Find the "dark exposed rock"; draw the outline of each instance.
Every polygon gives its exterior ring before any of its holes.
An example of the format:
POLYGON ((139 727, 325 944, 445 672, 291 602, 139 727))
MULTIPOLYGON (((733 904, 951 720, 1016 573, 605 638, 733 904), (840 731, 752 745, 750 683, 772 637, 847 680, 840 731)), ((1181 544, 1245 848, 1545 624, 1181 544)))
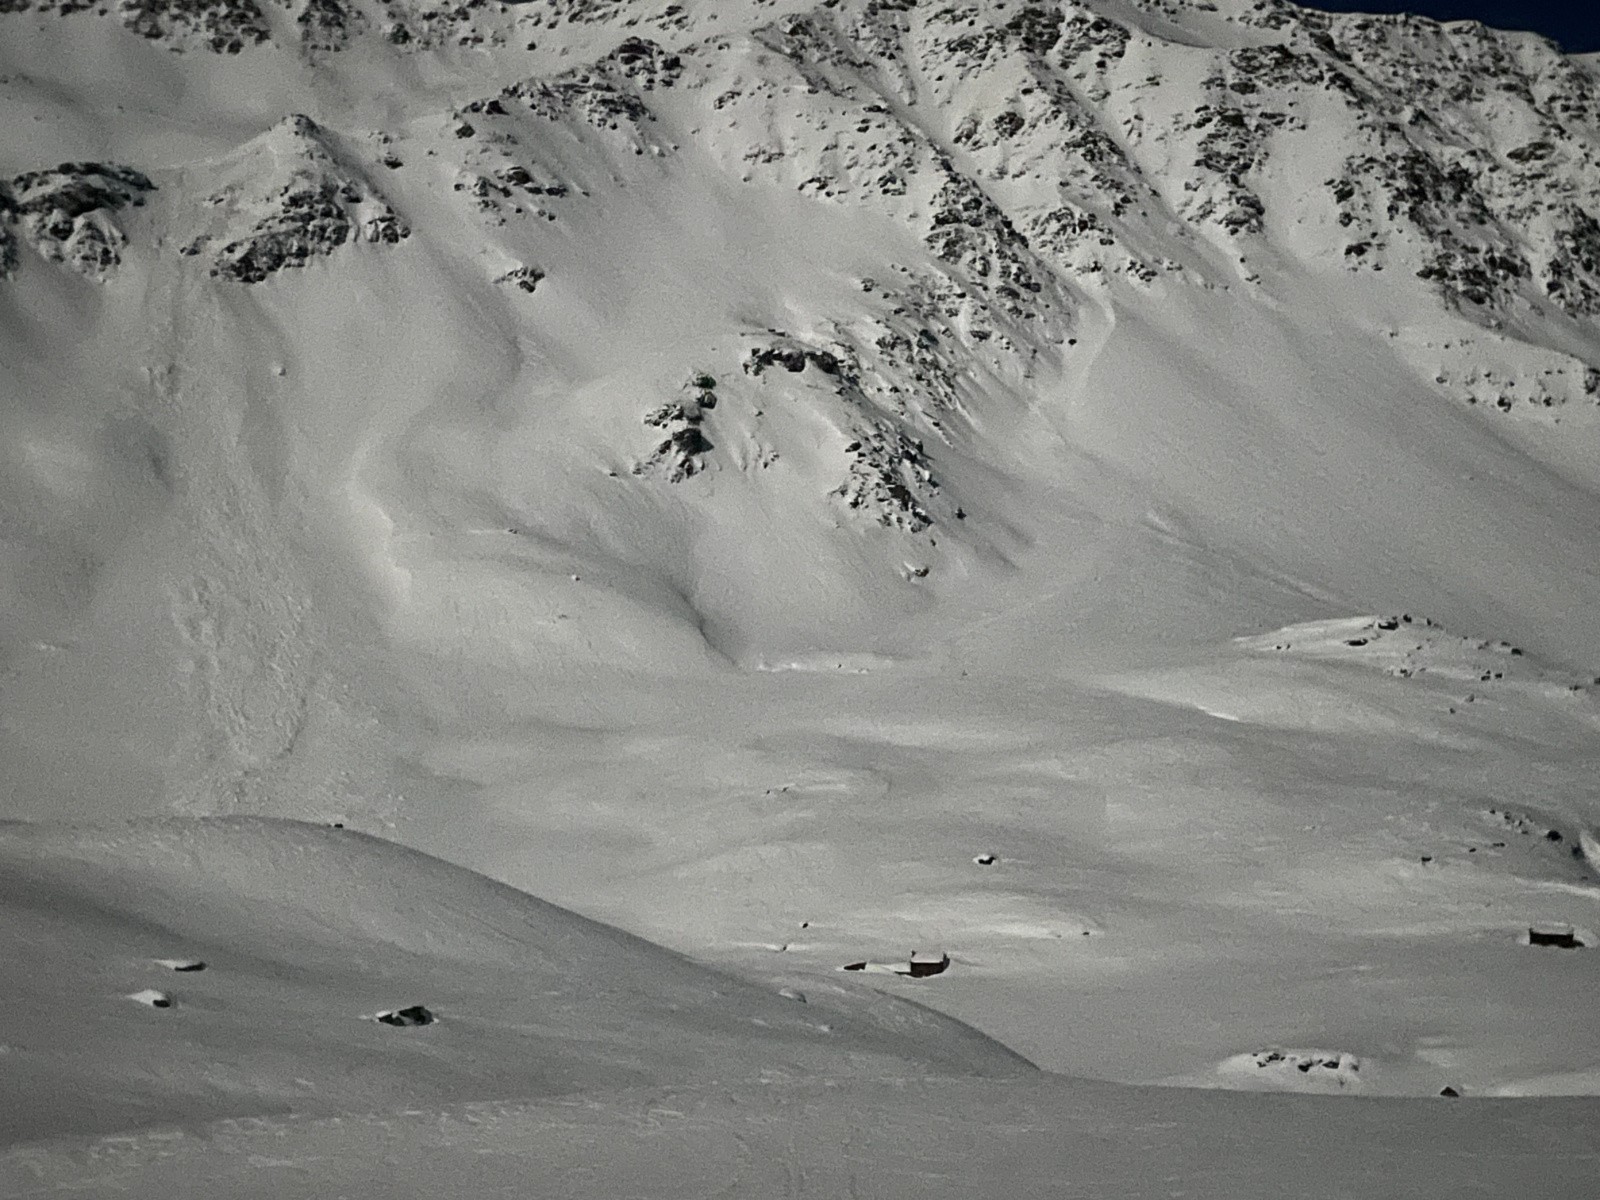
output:
POLYGON ((415 1027, 429 1025, 436 1022, 436 1015, 424 1006, 419 1004, 395 1010, 390 1010, 378 1013, 375 1018, 379 1023, 397 1027, 415 1027))
POLYGON ((143 37, 179 45, 193 41, 216 53, 236 54, 247 48, 270 40, 270 28, 256 0, 121 0, 119 11, 126 28, 143 37))
MULTIPOLYGON (((122 209, 141 206, 154 185, 143 173, 125 166, 88 162, 69 162, 50 169, 25 173, 0 186, 0 218, 19 227, 23 238, 48 259, 66 264, 91 278, 102 278, 121 263, 121 251, 128 240, 113 218, 122 209)), ((6 273, 8 260, 14 267, 17 242, 8 235, 0 243, 0 274, 6 273)))
POLYGON ((864 430, 845 448, 850 461, 847 478, 834 492, 850 509, 868 512, 875 516, 879 524, 916 533, 928 528, 933 521, 922 495, 925 490, 938 486, 925 460, 921 446, 899 428, 885 424, 864 430))
POLYGON ((365 26, 365 19, 359 12, 351 9, 339 0, 306 0, 294 19, 302 42, 309 49, 331 51, 342 49, 349 41, 353 34, 365 26))
POLYGON ((496 282, 504 284, 511 284, 523 291, 530 294, 534 293, 538 285, 545 277, 545 272, 537 267, 529 266, 522 266, 507 272, 497 278, 496 282))
POLYGON ((227 243, 217 253, 211 275, 234 282, 257 283, 282 268, 303 266, 311 257, 330 254, 350 238, 353 225, 346 210, 348 199, 335 182, 328 180, 308 181, 285 190, 277 199, 276 211, 259 222, 246 237, 227 243))
POLYGON ((644 425, 665 431, 667 436, 656 445, 651 454, 634 468, 634 474, 658 473, 669 482, 682 482, 700 473, 705 468, 705 456, 716 448, 701 426, 707 412, 716 409, 715 378, 698 372, 686 386, 695 394, 689 399, 664 403, 644 416, 644 425))
POLYGON ((395 246, 409 236, 409 229, 366 181, 332 155, 318 125, 305 116, 295 116, 275 127, 261 151, 273 165, 272 183, 262 194, 237 197, 249 227, 241 234, 218 238, 223 244, 212 254, 211 276, 232 282, 259 283, 279 270, 304 266, 314 258, 328 255, 352 240, 395 246))
POLYGON ((789 342, 778 342, 769 345, 752 348, 746 356, 744 366, 746 373, 759 377, 767 368, 777 365, 792 373, 799 373, 805 370, 808 364, 814 366, 825 374, 836 375, 841 371, 838 359, 831 353, 789 342))
POLYGON ((667 52, 655 42, 639 37, 628 37, 605 59, 601 60, 601 67, 614 66, 617 73, 635 81, 646 91, 658 87, 670 86, 682 75, 682 61, 679 55, 667 52))

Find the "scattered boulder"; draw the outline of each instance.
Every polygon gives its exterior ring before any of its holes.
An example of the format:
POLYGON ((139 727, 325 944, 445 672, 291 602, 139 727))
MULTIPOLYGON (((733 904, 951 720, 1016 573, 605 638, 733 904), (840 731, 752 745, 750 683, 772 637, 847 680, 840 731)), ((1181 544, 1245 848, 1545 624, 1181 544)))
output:
POLYGON ((394 1010, 388 1010, 377 1013, 374 1019, 383 1024, 398 1027, 414 1027, 430 1025, 436 1022, 436 1015, 423 1005, 417 1004, 394 1010))
POLYGON ((174 1007, 175 1001, 170 994, 157 989, 145 989, 130 994, 127 998, 151 1008, 164 1009, 174 1007))
POLYGON ((498 277, 495 283, 513 285, 530 294, 534 293, 538 285, 547 275, 543 270, 535 266, 525 265, 513 269, 498 277))

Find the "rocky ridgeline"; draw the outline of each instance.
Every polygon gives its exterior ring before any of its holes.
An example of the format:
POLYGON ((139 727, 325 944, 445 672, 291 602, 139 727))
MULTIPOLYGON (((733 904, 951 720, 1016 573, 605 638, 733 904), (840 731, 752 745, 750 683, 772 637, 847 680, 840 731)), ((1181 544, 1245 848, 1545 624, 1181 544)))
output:
MULTIPOLYGON (((635 156, 717 162, 731 184, 780 189, 914 231, 927 255, 863 286, 864 303, 792 336, 835 353, 853 374, 831 392, 847 444, 859 444, 847 494, 896 525, 925 525, 940 509, 905 449, 958 439, 965 408, 996 379, 1016 387, 1069 355, 1081 303, 1139 303, 1136 293, 1195 281, 1226 286, 1260 260, 1438 298, 1440 318, 1465 317, 1459 339, 1413 353, 1420 380, 1491 414, 1553 415, 1600 400, 1600 349, 1593 350, 1600 301, 1600 87, 1590 69, 1536 38, 1413 18, 1319 13, 1276 0, 844 0, 743 4, 555 0, 511 7, 471 0, 450 8, 351 0, 128 0, 107 15, 174 47, 234 53, 282 42, 314 63, 356 44, 395 56, 445 44, 539 45, 548 69, 442 113, 436 153, 459 166, 454 186, 490 224, 556 219, 585 198, 563 147, 575 143, 619 164, 635 156)), ((407 229, 367 174, 306 122, 279 128, 282 167, 247 147, 183 245, 222 280, 254 283, 358 241, 399 242, 407 229)), ((93 272, 114 268, 120 246, 114 196, 43 238, 44 217, 12 215, 0 237, 0 268, 27 244, 93 272)), ((667 415, 650 472, 690 479, 715 453, 707 424, 667 415)), ((80 0, 0 0, 0 13, 47 10, 96 19, 80 0)), ((531 292, 544 276, 518 253, 495 280, 531 292)))
POLYGON ((93 0, 0 0, 0 14, 51 13, 67 16, 86 14, 113 19, 138 36, 163 44, 176 51, 200 49, 219 54, 236 54, 271 40, 271 27, 258 0, 122 0, 112 5, 93 0))
MULTIPOLYGON (((804 16, 790 16, 755 32, 752 46, 731 49, 703 66, 706 80, 719 89, 705 120, 715 152, 750 181, 785 183, 810 196, 837 203, 874 208, 921 231, 925 244, 947 268, 946 278, 961 298, 962 319, 1005 350, 1058 345, 1065 341, 1074 306, 1057 272, 1043 261, 1004 207, 956 158, 936 130, 886 102, 878 81, 879 66, 857 54, 847 35, 848 22, 823 8, 804 16), (764 51, 781 56, 765 72, 756 70, 764 51)), ((920 74, 924 65, 912 62, 911 74, 920 74)))
MULTIPOLYGON (((1353 272, 1403 271, 1487 326, 1530 306, 1589 321, 1600 311, 1600 97, 1591 71, 1538 39, 1412 17, 1317 13, 1279 0, 1133 0, 1138 16, 1095 0, 953 3, 942 0, 833 0, 758 23, 763 6, 570 0, 511 7, 472 0, 445 8, 361 0, 287 0, 292 23, 267 19, 278 0, 126 0, 112 13, 139 34, 228 54, 269 42, 291 24, 298 45, 329 53, 362 39, 387 39, 399 54, 437 45, 554 41, 615 26, 613 48, 588 64, 512 87, 504 97, 552 119, 570 117, 632 138, 640 152, 667 151, 649 132, 656 115, 650 94, 677 86, 701 92, 694 103, 711 111, 698 136, 742 176, 846 204, 879 203, 893 215, 922 224, 933 250, 962 273, 978 304, 1018 321, 1050 322, 1058 273, 1081 287, 1120 277, 1146 285, 1187 255, 1172 252, 1172 222, 1250 254, 1296 218, 1331 227, 1338 261, 1353 272), (1311 174, 1322 184, 1318 199, 1301 194, 1311 174), (1338 146, 1340 169, 1327 173, 1328 146, 1338 146)), ((0 11, 95 12, 81 0, 0 0, 0 11)))
POLYGON ((10 274, 17 264, 19 239, 48 260, 64 264, 92 279, 103 279, 119 265, 127 237, 116 222, 116 214, 125 208, 142 206, 155 185, 140 171, 114 164, 71 162, 46 170, 27 172, 0 185, 0 278, 10 274))
MULTIPOLYGON (((1145 288, 1180 268, 1218 280, 1218 263, 1197 248, 1210 241, 1234 258, 1312 256, 1309 267, 1413 279, 1482 328, 1600 316, 1600 150, 1595 78, 1541 40, 1418 19, 1324 14, 1278 3, 1225 0, 1206 17, 1219 32, 1217 49, 1162 39, 1161 25, 1136 26, 1086 0, 1011 6, 847 0, 784 16, 745 35, 718 35, 671 49, 632 34, 594 64, 516 86, 507 95, 548 120, 572 119, 623 136, 636 153, 672 154, 659 118, 669 115, 742 182, 791 187, 822 202, 875 209, 918 230, 946 271, 922 291, 970 344, 1026 360, 1068 340, 1076 292, 1124 282, 1145 288), (1299 223, 1323 232, 1327 252, 1290 233, 1299 223)), ((1532 413, 1587 396, 1584 362, 1575 358, 1539 385, 1439 365, 1435 384, 1491 410, 1532 413)), ((1194 23, 1207 8, 1143 1, 1145 10, 1194 23)))
POLYGON ((1496 317, 1524 303, 1548 303, 1576 318, 1600 313, 1600 242, 1593 214, 1600 203, 1600 166, 1593 157, 1600 131, 1596 79, 1541 39, 1503 34, 1468 23, 1445 27, 1416 17, 1331 16, 1270 2, 1241 12, 1241 20, 1300 42, 1350 86, 1340 89, 1362 113, 1351 140, 1368 144, 1352 151, 1342 175, 1330 181, 1342 223, 1354 233, 1345 251, 1354 269, 1372 269, 1385 263, 1385 242, 1398 234, 1415 248, 1392 258, 1437 288, 1449 302, 1496 317))
POLYGON ((216 53, 238 54, 248 47, 266 42, 270 36, 270 26, 257 0, 121 0, 117 10, 125 26, 134 33, 181 48, 198 45, 216 53))
POLYGON ((223 185, 204 200, 203 230, 183 246, 184 255, 210 257, 209 275, 228 282, 259 283, 281 269, 301 267, 354 241, 394 245, 409 237, 409 229, 362 173, 336 155, 320 127, 305 116, 293 116, 246 146, 219 169, 223 185))

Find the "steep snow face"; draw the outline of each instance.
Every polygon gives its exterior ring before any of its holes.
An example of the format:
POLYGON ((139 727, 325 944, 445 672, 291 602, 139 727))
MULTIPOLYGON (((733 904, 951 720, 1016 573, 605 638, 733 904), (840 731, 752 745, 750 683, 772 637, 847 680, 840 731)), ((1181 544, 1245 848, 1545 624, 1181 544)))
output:
POLYGON ((816 972, 945 945, 953 964, 926 993, 1051 1064, 1124 1077, 1238 1080, 1258 1054, 1360 1062, 1367 1091, 1514 1085, 1600 1051, 1600 1033, 1571 1025, 1594 954, 1538 959, 1547 987, 1522 995, 1530 921, 1591 927, 1592 881, 1578 860, 1478 843, 1484 812, 1512 808, 1578 841, 1600 824, 1592 796, 1600 416, 1595 66, 1527 35, 1240 1, 685 3, 35 5, 9 2, 1 16, 0 239, 0 772, 12 816, 267 812, 380 829, 701 954, 789 954, 816 972), (1477 681, 1478 651, 1362 631, 1407 611, 1440 623, 1466 646, 1525 646, 1530 669, 1477 681), (1071 986, 1093 1037, 1041 1019, 1071 986), (1248 1008, 1229 1004, 1238 977, 1262 980, 1248 1008))

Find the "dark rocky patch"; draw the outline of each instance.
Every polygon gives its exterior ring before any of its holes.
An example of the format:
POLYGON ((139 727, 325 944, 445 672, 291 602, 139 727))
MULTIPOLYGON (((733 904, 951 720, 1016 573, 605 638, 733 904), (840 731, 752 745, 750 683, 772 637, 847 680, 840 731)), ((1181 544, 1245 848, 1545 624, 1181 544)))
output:
POLYGON ((260 283, 278 270, 303 266, 313 257, 330 254, 350 238, 353 226, 346 208, 360 196, 330 180, 310 180, 286 188, 277 198, 276 211, 256 224, 247 236, 225 244, 217 253, 211 273, 215 277, 239 283, 260 283))
POLYGON ((119 11, 124 25, 133 33, 151 40, 166 42, 180 49, 185 43, 194 42, 216 53, 235 54, 270 40, 270 26, 256 0, 121 0, 119 11))
MULTIPOLYGON (((302 267, 316 257, 329 255, 346 243, 357 239, 376 244, 395 245, 409 237, 410 231, 393 210, 352 171, 340 165, 322 143, 320 126, 306 117, 296 115, 274 132, 290 141, 287 149, 270 153, 297 160, 287 179, 250 207, 259 213, 245 234, 227 240, 214 254, 210 275, 231 282, 258 284, 280 270, 302 267)), ((189 252, 197 252, 203 241, 191 242, 189 252)))
POLYGON ((424 1006, 417 1004, 394 1010, 377 1013, 374 1019, 380 1023, 396 1027, 418 1027, 434 1024, 437 1019, 434 1013, 424 1006))
POLYGON ((524 265, 507 272, 496 279, 497 283, 513 285, 525 292, 531 294, 535 292, 539 283, 546 277, 545 271, 537 267, 524 265))
POLYGON ((294 20, 303 45, 312 50, 335 51, 346 47, 353 34, 365 26, 365 16, 338 0, 306 0, 294 20))
MULTIPOLYGON (((119 265, 127 238, 112 218, 122 209, 141 206, 155 186, 145 174, 126 166, 92 162, 68 162, 46 170, 23 173, 0 185, 0 219, 19 227, 24 238, 48 259, 68 265, 85 275, 100 279, 119 265)), ((8 238, 9 246, 0 243, 0 276, 6 273, 6 263, 15 264, 16 239, 8 238)))

